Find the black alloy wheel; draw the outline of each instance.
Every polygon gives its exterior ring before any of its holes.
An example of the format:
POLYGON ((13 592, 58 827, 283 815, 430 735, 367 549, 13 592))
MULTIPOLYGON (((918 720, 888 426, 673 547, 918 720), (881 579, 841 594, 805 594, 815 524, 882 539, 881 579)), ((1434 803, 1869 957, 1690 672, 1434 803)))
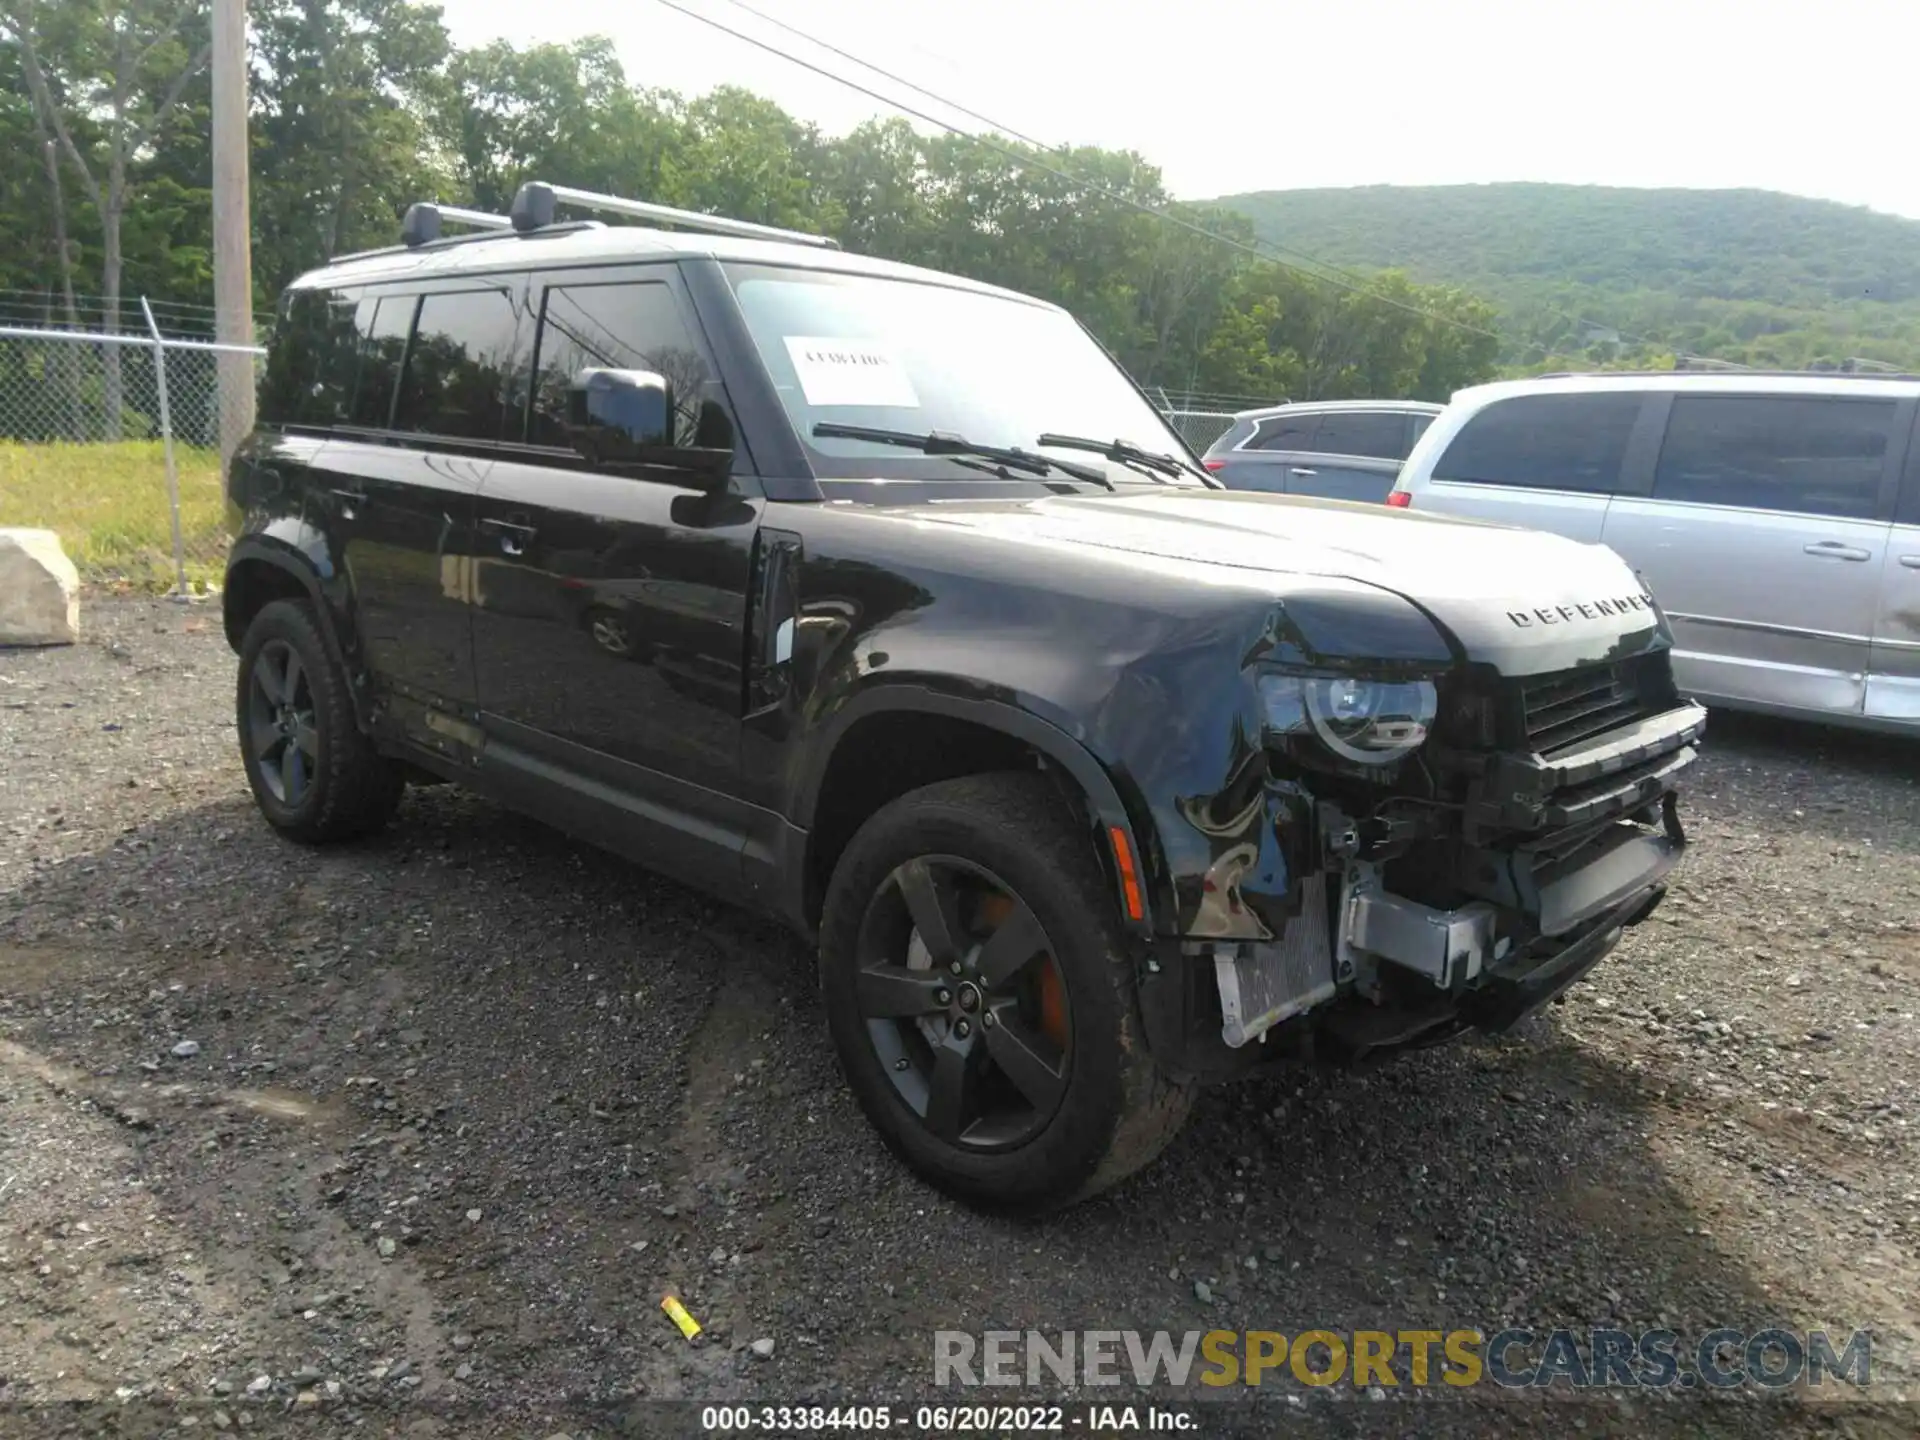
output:
POLYGON ((380 828, 394 813, 405 789, 404 771, 380 754, 372 738, 359 727, 346 675, 322 633, 313 610, 305 602, 283 598, 267 604, 249 621, 241 645, 235 700, 238 737, 248 782, 262 815, 279 833, 308 844, 356 838, 380 828))
POLYGON ((317 719, 311 683, 298 654, 288 642, 276 639, 262 646, 253 666, 247 700, 247 742, 261 781, 278 803, 296 811, 306 802, 316 777, 320 758, 317 719))
POLYGON ((1047 935, 1031 908, 986 867, 956 856, 930 855, 909 860, 892 871, 871 900, 861 930, 855 997, 875 1052, 900 1097, 936 1137, 949 1144, 979 1150, 1006 1149, 1028 1141, 1051 1121, 1065 1094, 1072 1037, 1071 1013, 1047 935))
POLYGON ((868 818, 841 852, 829 882, 820 925, 820 976, 830 1034, 848 1084, 885 1145, 934 1184, 966 1202, 1001 1211, 1032 1214, 1060 1207, 1110 1186, 1150 1161, 1176 1134, 1190 1106, 1191 1086, 1156 1066, 1144 1035, 1135 983, 1141 950, 1122 933, 1115 887, 1101 869, 1092 828, 1072 797, 1039 772, 998 772, 941 781, 896 798, 868 818))

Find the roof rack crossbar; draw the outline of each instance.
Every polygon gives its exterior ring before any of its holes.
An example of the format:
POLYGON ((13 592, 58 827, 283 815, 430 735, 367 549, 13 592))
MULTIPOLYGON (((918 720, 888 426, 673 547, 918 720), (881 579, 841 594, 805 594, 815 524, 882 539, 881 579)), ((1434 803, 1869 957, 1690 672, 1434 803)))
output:
POLYGON ((402 241, 407 248, 415 248, 440 238, 443 223, 452 222, 483 230, 503 230, 512 227, 513 220, 508 216, 431 202, 417 202, 409 206, 402 223, 402 241))
POLYGON ((505 238, 532 241, 557 237, 581 231, 605 229, 604 223, 597 220, 580 220, 559 223, 536 231, 521 232, 490 229, 461 234, 447 234, 415 245, 407 244, 379 247, 329 257, 329 264, 388 255, 398 255, 498 240, 505 238))
POLYGON ((511 225, 520 232, 534 231, 552 224, 559 204, 616 214, 696 231, 836 248, 837 242, 826 236, 781 228, 529 180, 520 187, 511 205, 511 225))

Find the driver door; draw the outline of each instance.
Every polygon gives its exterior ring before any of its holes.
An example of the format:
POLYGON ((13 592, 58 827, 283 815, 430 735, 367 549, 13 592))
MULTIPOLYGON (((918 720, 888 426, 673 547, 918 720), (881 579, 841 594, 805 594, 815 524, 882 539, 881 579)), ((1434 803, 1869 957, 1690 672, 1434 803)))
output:
POLYGON ((497 788, 522 789, 521 804, 562 811, 559 822, 698 884, 737 879, 742 836, 752 817, 738 797, 740 735, 751 560, 763 502, 735 482, 716 493, 699 477, 655 469, 644 479, 600 469, 574 449, 568 432, 568 392, 582 371, 597 368, 653 371, 668 379, 675 397, 677 444, 711 443, 731 430, 726 401, 672 265, 536 274, 528 301, 540 318, 525 444, 493 465, 477 499, 473 650, 485 767, 497 788))

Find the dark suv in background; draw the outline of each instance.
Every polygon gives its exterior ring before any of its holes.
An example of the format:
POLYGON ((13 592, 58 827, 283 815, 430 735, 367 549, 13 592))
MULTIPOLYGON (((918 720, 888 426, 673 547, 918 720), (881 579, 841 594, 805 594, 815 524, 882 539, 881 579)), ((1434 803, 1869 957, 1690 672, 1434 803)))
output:
POLYGON ((1095 340, 1060 308, 955 277, 840 253, 815 237, 529 185, 506 232, 436 239, 438 211, 418 211, 406 246, 337 260, 291 287, 272 344, 256 431, 226 477, 236 535, 223 592, 245 772, 267 822, 304 843, 346 840, 386 823, 410 783, 456 782, 723 898, 778 917, 816 944, 826 1020, 848 1082, 888 1145, 940 1185, 971 1200, 1034 1210, 1088 1195, 1149 1161, 1179 1128, 1194 1087, 1287 1056, 1357 1059, 1514 1022, 1567 987, 1653 909, 1683 845, 1675 798, 1704 715, 1673 692, 1664 619, 1617 556, 1563 539, 1392 510, 1318 505, 1222 491, 1095 340), (558 200, 683 229, 556 222, 558 200))
POLYGON ((1392 489, 1401 464, 1442 407, 1424 402, 1356 400, 1289 404, 1236 414, 1232 426, 1205 453, 1205 466, 1232 489, 1381 503, 1392 489))

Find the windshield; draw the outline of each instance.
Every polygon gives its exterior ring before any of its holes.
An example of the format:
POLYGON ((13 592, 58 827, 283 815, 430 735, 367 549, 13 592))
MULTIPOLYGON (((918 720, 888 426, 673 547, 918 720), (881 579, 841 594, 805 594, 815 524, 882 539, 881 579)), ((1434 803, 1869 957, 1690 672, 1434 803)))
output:
POLYGON ((819 478, 958 478, 981 473, 948 456, 922 456, 867 440, 815 437, 814 426, 823 422, 911 432, 948 431, 978 445, 1033 451, 1106 472, 1114 483, 1204 485, 1198 477, 1158 478, 1082 450, 1038 446, 1043 432, 1127 441, 1147 451, 1187 458, 1182 442, 1089 335, 1065 313, 1036 304, 938 285, 862 275, 734 264, 727 271, 755 346, 819 478))

